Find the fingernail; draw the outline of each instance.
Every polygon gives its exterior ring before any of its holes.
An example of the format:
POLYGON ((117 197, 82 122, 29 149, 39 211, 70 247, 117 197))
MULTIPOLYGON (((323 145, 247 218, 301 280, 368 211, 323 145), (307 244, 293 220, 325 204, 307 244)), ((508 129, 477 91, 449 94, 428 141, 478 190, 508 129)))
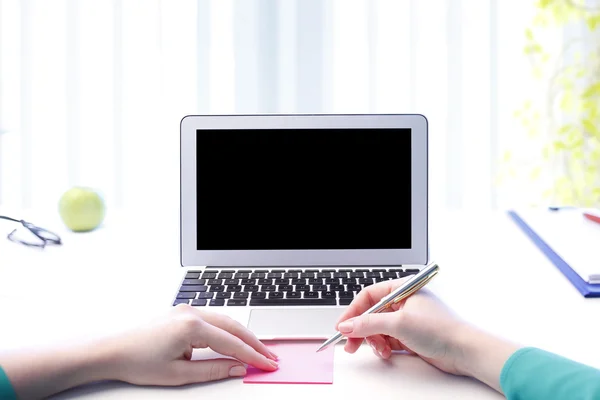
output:
POLYGON ((353 328, 353 321, 344 321, 338 325, 338 330, 342 333, 348 333, 352 332, 353 328))
POLYGON ((270 355, 273 361, 274 359, 275 361, 278 360, 278 356, 274 353, 273 352, 269 352, 270 355))
POLYGON ((383 358, 382 352, 378 351, 374 346, 373 351, 374 355, 380 358, 383 358))
POLYGON ((270 360, 269 361, 269 362, 273 367, 278 368, 278 363, 276 361, 270 360))
POLYGON ((373 342, 371 342, 370 345, 373 350, 374 351, 378 351, 378 350, 375 343, 373 342))
POLYGON ((246 373, 246 369, 242 366, 233 366, 229 371, 229 376, 233 377, 244 376, 246 373))

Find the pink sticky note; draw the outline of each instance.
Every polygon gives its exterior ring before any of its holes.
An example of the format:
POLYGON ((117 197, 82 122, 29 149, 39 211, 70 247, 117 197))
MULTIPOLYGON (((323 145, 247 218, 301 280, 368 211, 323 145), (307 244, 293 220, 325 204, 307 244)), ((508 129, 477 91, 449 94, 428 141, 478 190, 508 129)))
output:
POLYGON ((262 370, 249 366, 246 375, 244 379, 244 383, 317 384, 333 384, 334 345, 318 353, 315 350, 320 346, 321 342, 266 342, 267 347, 275 353, 278 357, 279 368, 275 371, 270 372, 262 370))

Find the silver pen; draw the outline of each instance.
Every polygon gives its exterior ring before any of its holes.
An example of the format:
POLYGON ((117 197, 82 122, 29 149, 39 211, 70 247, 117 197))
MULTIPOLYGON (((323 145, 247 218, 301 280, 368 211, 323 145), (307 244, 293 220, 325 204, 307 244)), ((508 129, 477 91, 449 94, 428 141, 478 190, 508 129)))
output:
MULTIPOLYGON (((393 304, 397 303, 405 299, 423 287, 438 273, 439 269, 438 265, 435 263, 430 263, 420 271, 405 282, 389 294, 383 298, 376 304, 362 314, 363 315, 374 313, 378 313, 388 308, 393 304)), ((338 332, 325 341, 316 351, 319 352, 343 339, 343 334, 338 332)))

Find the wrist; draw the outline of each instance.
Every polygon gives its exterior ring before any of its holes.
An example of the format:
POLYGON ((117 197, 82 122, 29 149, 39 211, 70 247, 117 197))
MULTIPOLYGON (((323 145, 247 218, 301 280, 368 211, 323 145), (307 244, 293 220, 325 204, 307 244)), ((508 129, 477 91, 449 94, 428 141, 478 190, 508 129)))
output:
POLYGON ((120 361, 118 348, 112 344, 110 340, 102 340, 102 341, 90 343, 71 350, 73 365, 77 367, 76 372, 78 380, 77 384, 82 384, 108 380, 117 380, 120 361))
POLYGON ((21 351, 6 355, 3 359, 3 366, 10 381, 19 398, 44 398, 67 389, 81 385, 98 381, 113 379, 113 357, 109 346, 93 343, 89 344, 68 345, 46 349, 40 349, 36 352, 26 351, 21 351))
POLYGON ((455 365, 457 372, 462 375, 474 378, 501 392, 499 380, 501 372, 506 362, 514 352, 518 350, 521 346, 511 342, 492 335, 474 326, 465 324, 457 330, 454 340, 454 347, 456 352, 455 365))
POLYGON ((474 356, 477 351, 478 344, 477 344, 479 333, 477 329, 463 322, 458 328, 452 338, 452 347, 455 353, 455 367, 459 375, 473 377, 473 372, 474 356))
POLYGON ((472 336, 471 329, 464 321, 454 321, 451 325, 444 328, 445 333, 442 337, 445 341, 444 346, 446 353, 445 357, 448 363, 447 371, 457 375, 469 376, 466 366, 469 362, 468 358, 470 354, 469 343, 469 337, 472 336))

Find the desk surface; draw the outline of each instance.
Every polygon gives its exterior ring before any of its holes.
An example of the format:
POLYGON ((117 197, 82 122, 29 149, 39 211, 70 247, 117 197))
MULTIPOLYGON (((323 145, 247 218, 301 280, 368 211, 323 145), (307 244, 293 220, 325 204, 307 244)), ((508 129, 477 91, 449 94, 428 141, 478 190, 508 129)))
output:
MULTIPOLYGON (((26 214, 24 218, 61 234, 65 246, 38 251, 0 239, 0 313, 4 325, 0 333, 0 350, 11 348, 58 342, 112 332, 138 324, 167 309, 184 271, 179 265, 179 234, 177 216, 152 223, 140 216, 122 214, 107 218, 104 227, 92 233, 76 234, 67 232, 56 219, 40 220, 26 214)), ((524 344, 537 346, 600 368, 600 347, 594 345, 600 333, 600 320, 587 317, 600 314, 600 299, 584 299, 510 221, 504 213, 473 215, 458 213, 438 216, 431 228, 431 256, 441 266, 441 272, 429 287, 460 314, 481 327, 524 344)), ((356 355, 347 355, 339 344, 336 348, 334 385, 244 385, 240 379, 176 388, 147 388, 118 383, 105 383, 86 386, 61 394, 56 398, 194 398, 212 396, 223 398, 257 397, 281 400, 294 391, 294 398, 308 398, 315 395, 342 398, 372 397, 374 393, 398 398, 445 399, 496 399, 502 397, 484 385, 469 379, 445 374, 414 357, 398 355, 386 362, 376 358, 368 347, 363 347, 356 355)), ((9 227, 0 224, 0 230, 9 232, 9 227)))

